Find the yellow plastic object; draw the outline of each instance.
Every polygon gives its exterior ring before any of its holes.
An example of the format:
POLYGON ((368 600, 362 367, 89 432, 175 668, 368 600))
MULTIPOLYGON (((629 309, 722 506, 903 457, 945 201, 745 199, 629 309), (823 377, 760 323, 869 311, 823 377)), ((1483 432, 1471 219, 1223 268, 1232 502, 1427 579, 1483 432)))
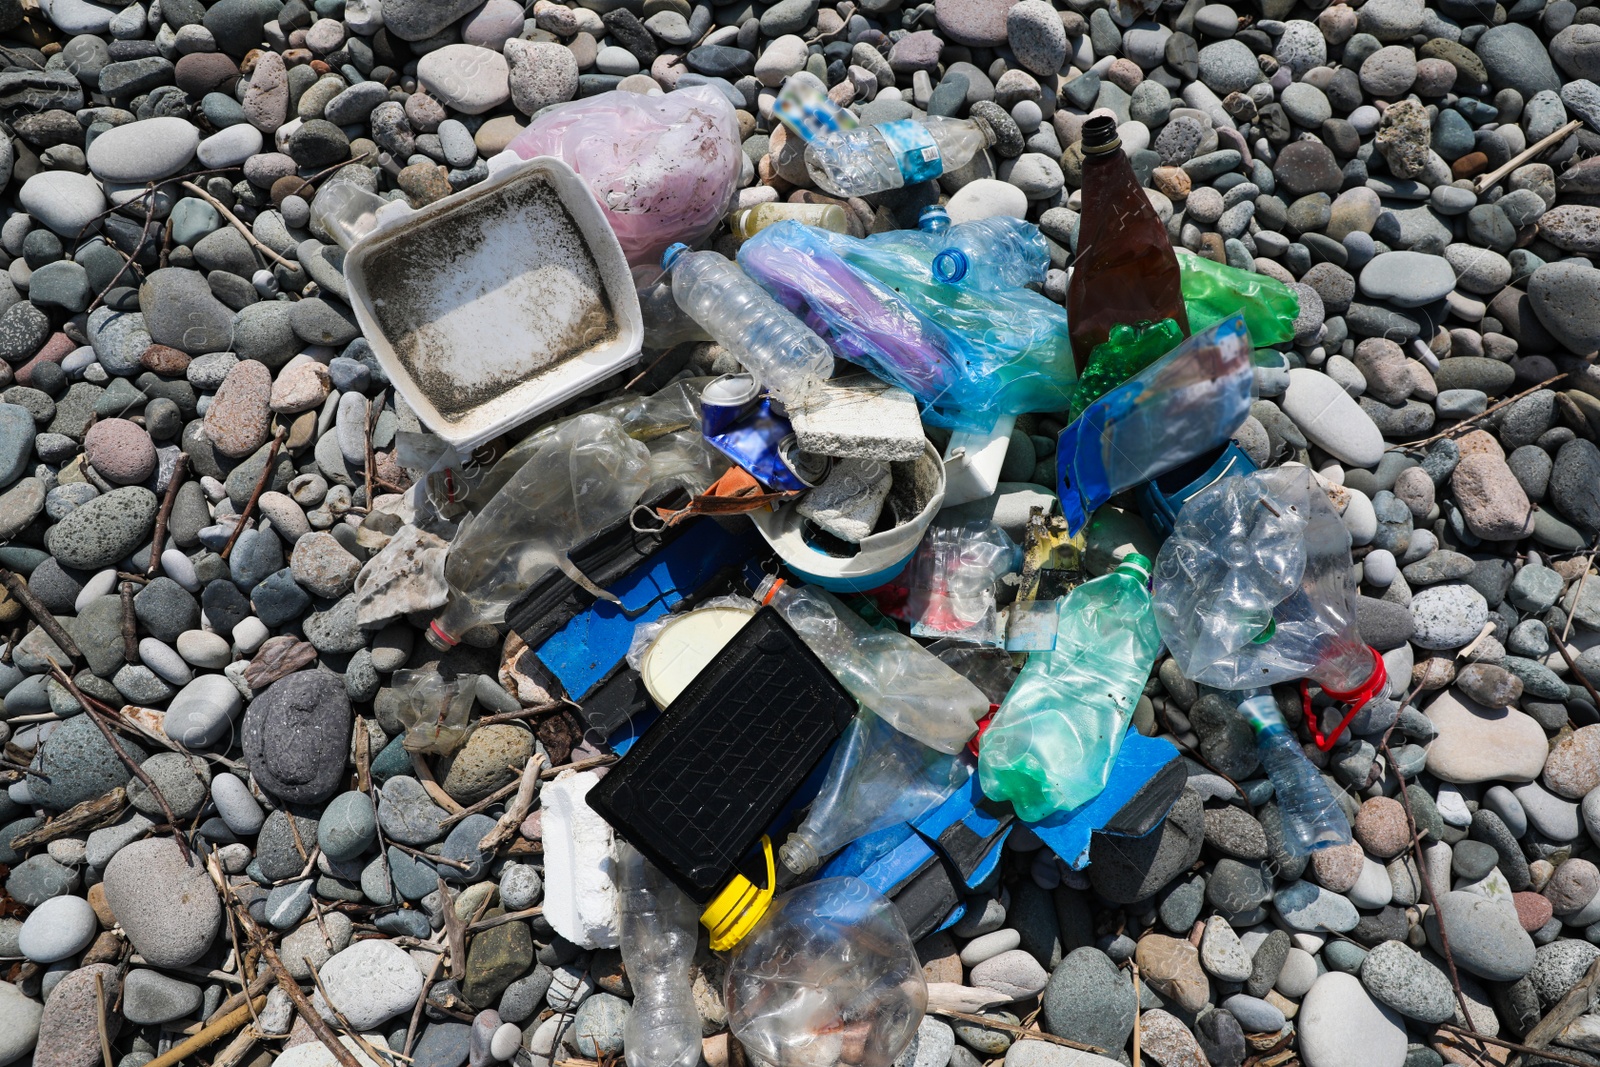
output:
POLYGON ((710 933, 710 947, 717 952, 731 949, 746 937, 766 913, 774 897, 776 880, 774 855, 770 836, 763 835, 761 843, 766 869, 766 887, 758 888, 742 874, 736 874, 723 888, 705 909, 700 920, 710 933))

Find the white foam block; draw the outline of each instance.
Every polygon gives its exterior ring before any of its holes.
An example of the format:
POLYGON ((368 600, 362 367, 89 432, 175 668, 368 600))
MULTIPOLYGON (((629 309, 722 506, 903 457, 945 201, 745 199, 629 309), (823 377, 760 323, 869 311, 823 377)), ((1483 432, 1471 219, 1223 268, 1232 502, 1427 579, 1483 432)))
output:
POLYGON ((558 778, 544 786, 541 792, 545 879, 544 916, 560 935, 585 949, 618 947, 618 892, 615 882, 614 835, 611 826, 584 801, 587 794, 601 779, 594 771, 585 771, 558 778))
POLYGON ((863 373, 825 382, 788 410, 801 449, 822 455, 893 461, 915 460, 925 449, 925 437, 914 397, 906 391, 863 373))

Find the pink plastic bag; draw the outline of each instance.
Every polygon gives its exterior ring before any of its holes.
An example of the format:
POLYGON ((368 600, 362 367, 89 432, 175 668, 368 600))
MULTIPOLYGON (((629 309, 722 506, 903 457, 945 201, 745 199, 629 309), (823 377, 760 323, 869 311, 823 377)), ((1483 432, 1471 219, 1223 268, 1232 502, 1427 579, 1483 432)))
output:
POLYGON ((692 245, 705 237, 726 215, 737 191, 741 151, 734 109, 723 94, 711 86, 693 86, 654 97, 616 90, 555 108, 538 118, 507 146, 523 159, 551 154, 569 165, 590 185, 617 236, 631 267, 659 267, 660 256, 669 245, 679 241, 692 245))

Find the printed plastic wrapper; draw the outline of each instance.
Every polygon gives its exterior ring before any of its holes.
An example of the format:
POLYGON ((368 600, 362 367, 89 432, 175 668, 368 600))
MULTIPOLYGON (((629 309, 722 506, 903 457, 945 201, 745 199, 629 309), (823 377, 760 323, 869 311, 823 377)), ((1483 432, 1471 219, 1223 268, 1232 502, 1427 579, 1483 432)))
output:
POLYGON ((784 221, 761 231, 739 249, 739 266, 828 342, 836 354, 911 392, 922 402, 927 423, 955 428, 988 430, 999 415, 1066 409, 1075 375, 1065 311, 1040 294, 1024 288, 991 288, 937 280, 932 269, 933 258, 960 236, 961 223, 935 234, 924 231, 892 231, 860 239, 784 221))
POLYGON ((741 165, 741 148, 734 108, 716 87, 694 85, 655 97, 615 90, 561 106, 539 116, 506 147, 524 160, 549 154, 563 160, 588 183, 617 236, 631 267, 658 266, 663 250, 677 241, 693 245, 708 235, 726 215, 736 194, 741 165))
POLYGON ((1085 526, 1091 514, 1115 494, 1156 477, 1226 441, 1249 414, 1253 376, 1251 337, 1239 315, 1196 334, 1140 373, 1091 404, 1080 417, 1062 431, 1058 440, 1058 490, 1069 529, 1074 535, 1085 526))
POLYGON ((1266 275, 1237 269, 1200 256, 1177 254, 1181 277, 1181 291, 1191 331, 1197 333, 1237 313, 1241 314, 1254 344, 1263 347, 1289 343, 1294 337, 1300 302, 1293 290, 1283 283, 1266 275))
POLYGON ((1190 498, 1158 556, 1154 576, 1154 612, 1164 640, 1185 678, 1226 690, 1252 689, 1311 676, 1340 689, 1352 688, 1371 673, 1373 655, 1361 641, 1356 622, 1356 590, 1351 580, 1350 535, 1328 498, 1306 467, 1286 466, 1223 479, 1190 498))
POLYGON ((409 751, 448 755, 459 749, 472 729, 469 722, 478 676, 469 674, 446 679, 436 669, 425 669, 395 671, 391 684, 397 699, 397 719, 404 726, 403 747, 409 751))

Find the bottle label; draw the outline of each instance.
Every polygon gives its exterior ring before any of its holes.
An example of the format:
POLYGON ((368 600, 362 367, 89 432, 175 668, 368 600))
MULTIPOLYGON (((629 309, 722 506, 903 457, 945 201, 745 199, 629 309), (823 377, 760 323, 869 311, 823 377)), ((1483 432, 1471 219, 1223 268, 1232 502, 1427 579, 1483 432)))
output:
POLYGON ((943 173, 942 156, 930 129, 915 120, 908 119, 881 124, 876 128, 892 152, 906 185, 935 178, 943 173))

